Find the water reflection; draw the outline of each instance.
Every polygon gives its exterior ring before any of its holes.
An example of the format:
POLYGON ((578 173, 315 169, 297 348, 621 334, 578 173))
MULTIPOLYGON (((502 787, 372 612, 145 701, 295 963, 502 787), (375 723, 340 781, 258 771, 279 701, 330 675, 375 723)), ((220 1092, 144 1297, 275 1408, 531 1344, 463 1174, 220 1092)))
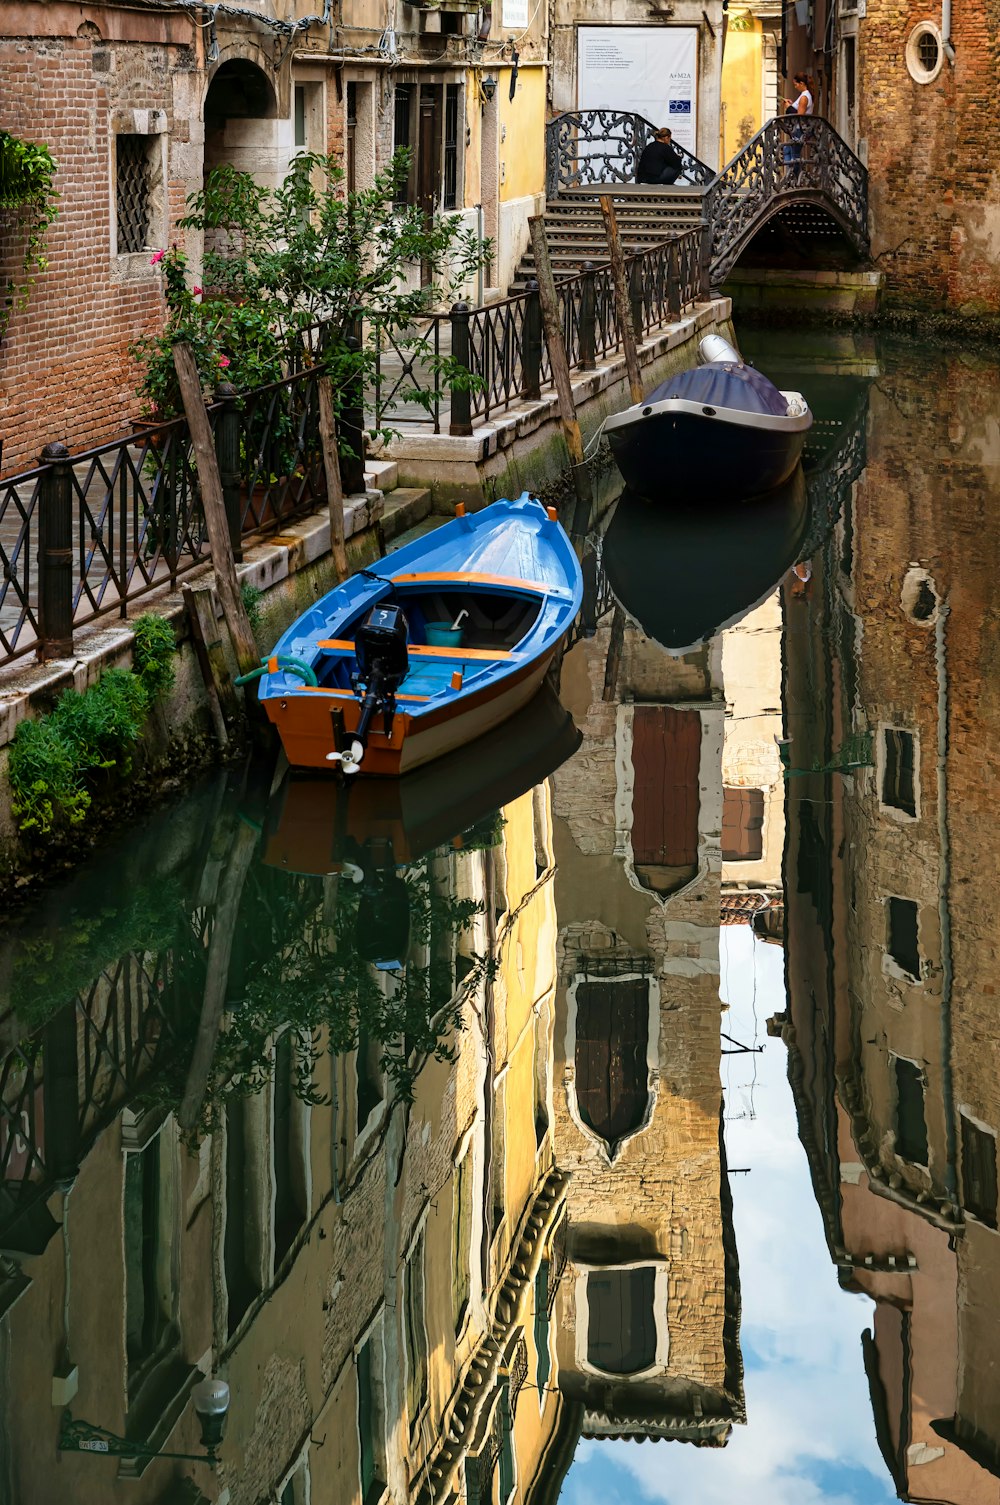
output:
MULTIPOLYGON (((751 512, 659 519, 628 497, 586 544, 587 602, 551 693, 478 750, 391 785, 318 783, 249 770, 210 780, 19 920, 0 957, 0 1499, 183 1502, 496 1502, 760 1498, 780 1502, 998 1499, 1000 1425, 996 1411, 997 1121, 988 840, 995 761, 995 573, 986 519, 997 479, 996 372, 888 352, 882 369, 842 341, 808 388, 817 419, 803 480, 751 512), (226 1375, 234 1398, 217 1471, 186 1458, 57 1453, 62 1410, 166 1454, 199 1452, 190 1388, 201 1371, 226 1375)), ((764 361, 789 384, 807 386, 798 347, 764 361)))

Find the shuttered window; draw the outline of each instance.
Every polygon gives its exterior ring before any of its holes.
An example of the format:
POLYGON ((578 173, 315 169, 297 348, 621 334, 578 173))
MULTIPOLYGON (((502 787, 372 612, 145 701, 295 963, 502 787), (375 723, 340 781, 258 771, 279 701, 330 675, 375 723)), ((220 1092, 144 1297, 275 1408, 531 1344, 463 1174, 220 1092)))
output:
POLYGON ((413 1248, 405 1273, 404 1311, 407 1353, 407 1407, 411 1431, 427 1399, 428 1372, 424 1309, 425 1269, 425 1239, 422 1231, 413 1248))
POLYGON ((647 1052, 649 1028, 649 990, 646 978, 582 981, 577 988, 575 1067, 577 1099, 583 1122, 611 1146, 641 1126, 649 1099, 647 1052))
POLYGON ((996 1137, 961 1113, 963 1204, 966 1210, 988 1226, 996 1228, 998 1203, 996 1137))
POLYGON ((896 1152, 908 1162, 923 1166, 928 1165, 928 1145, 924 1105, 924 1086, 922 1074, 916 1063, 897 1057, 895 1063, 897 1104, 896 1152))
POLYGON ((762 831, 764 816, 764 799, 762 790, 725 787, 724 792, 721 853, 723 861, 759 861, 762 856, 762 831))
POLYGON ((654 1305, 655 1269, 652 1265, 635 1268, 594 1271, 588 1276, 587 1290, 589 1315, 588 1332, 588 1360, 594 1367, 611 1374, 635 1374, 650 1367, 656 1358, 656 1329, 654 1305))
POLYGON ((470 1290, 471 1239, 472 1217, 472 1154, 469 1148, 456 1168, 454 1186, 453 1240, 452 1261, 453 1308, 455 1313, 456 1330, 461 1327, 469 1299, 470 1290))

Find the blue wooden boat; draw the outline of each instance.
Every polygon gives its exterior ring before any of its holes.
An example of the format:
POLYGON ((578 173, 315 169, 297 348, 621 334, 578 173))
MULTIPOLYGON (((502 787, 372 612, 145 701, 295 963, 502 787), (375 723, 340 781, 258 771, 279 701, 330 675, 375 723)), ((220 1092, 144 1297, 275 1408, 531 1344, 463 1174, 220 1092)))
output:
POLYGON ((347 773, 401 775, 480 737, 528 703, 540 685, 558 645, 575 618, 582 598, 582 577, 576 554, 555 513, 525 493, 515 501, 499 500, 472 516, 464 513, 357 574, 326 595, 288 629, 264 664, 259 694, 293 767, 323 769, 340 764, 347 773))

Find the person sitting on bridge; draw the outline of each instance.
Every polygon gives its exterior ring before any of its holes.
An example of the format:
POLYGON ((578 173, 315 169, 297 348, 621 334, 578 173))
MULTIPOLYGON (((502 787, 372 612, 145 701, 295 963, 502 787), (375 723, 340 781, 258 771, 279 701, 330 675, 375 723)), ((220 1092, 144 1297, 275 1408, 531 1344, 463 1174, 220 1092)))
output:
POLYGON ((640 184, 673 185, 683 170, 683 161, 672 142, 672 132, 666 128, 659 128, 644 148, 639 158, 635 182, 640 184))

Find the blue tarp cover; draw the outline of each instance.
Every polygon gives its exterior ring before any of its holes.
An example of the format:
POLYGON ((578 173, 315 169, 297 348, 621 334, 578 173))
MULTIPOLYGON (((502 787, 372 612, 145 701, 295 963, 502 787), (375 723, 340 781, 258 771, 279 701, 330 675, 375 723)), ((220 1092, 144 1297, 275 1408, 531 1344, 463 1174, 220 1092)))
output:
POLYGON ((718 408, 729 408, 749 412, 784 416, 787 412, 787 402, 780 392, 762 373, 747 365, 736 366, 730 363, 710 363, 678 373, 656 387, 645 398, 646 405, 670 398, 679 398, 718 408))

